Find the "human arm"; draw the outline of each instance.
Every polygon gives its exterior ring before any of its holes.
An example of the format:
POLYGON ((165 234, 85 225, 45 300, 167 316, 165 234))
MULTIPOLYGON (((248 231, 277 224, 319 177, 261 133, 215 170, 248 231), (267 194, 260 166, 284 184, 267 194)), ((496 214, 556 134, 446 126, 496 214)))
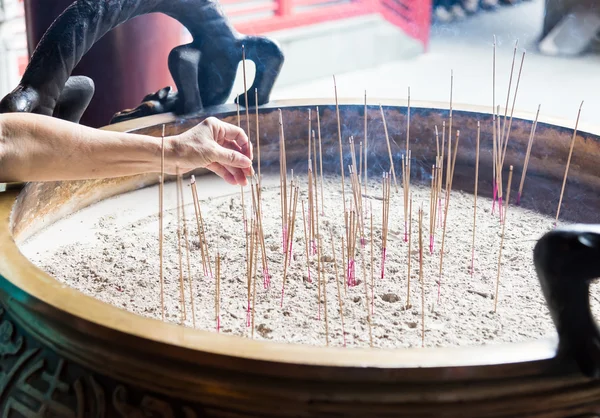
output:
MULTIPOLYGON (((22 113, 0 114, 0 182, 49 181, 116 177, 155 172, 160 172, 161 156, 161 138, 149 136, 99 130, 41 115, 22 113)), ((180 135, 165 137, 165 173, 170 174, 185 173, 197 168, 206 167, 232 184, 246 184, 246 176, 252 175, 252 147, 243 131, 237 127, 209 117, 200 124, 180 135)))

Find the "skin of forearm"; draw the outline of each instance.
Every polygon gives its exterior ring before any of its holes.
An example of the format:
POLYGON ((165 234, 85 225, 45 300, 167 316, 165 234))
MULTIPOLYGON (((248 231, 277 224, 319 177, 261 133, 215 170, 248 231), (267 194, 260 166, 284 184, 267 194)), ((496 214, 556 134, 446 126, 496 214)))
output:
MULTIPOLYGON (((14 113, 0 115, 0 182, 50 181, 57 180, 79 180, 93 178, 118 177, 160 171, 161 139, 156 137, 98 130, 42 115, 14 113)), ((170 154, 170 141, 165 140, 165 153, 170 154)))

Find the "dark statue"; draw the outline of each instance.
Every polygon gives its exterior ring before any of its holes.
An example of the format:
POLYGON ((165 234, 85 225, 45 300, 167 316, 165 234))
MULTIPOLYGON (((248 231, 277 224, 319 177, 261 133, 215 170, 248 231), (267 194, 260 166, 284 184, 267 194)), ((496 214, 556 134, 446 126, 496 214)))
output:
MULTIPOLYGON (((181 22, 193 36, 193 42, 174 48, 169 55, 169 69, 177 87, 176 93, 167 87, 145 97, 139 108, 119 112, 110 123, 166 112, 181 114, 195 113, 207 107, 225 103, 231 92, 244 47, 246 58, 256 64, 256 75, 248 95, 248 106, 254 105, 254 89, 258 90, 258 106, 267 103, 284 60, 282 50, 273 40, 259 36, 247 36, 240 34, 233 28, 216 0, 77 0, 62 13, 51 26, 40 41, 18 87, 0 102, 0 113, 15 112, 29 112, 52 116, 78 123, 94 93, 94 83, 90 78, 82 76, 71 77, 71 73, 81 59, 99 39, 111 30, 137 16, 150 13, 161 12, 181 22)), ((243 93, 235 101, 246 105, 243 93)))

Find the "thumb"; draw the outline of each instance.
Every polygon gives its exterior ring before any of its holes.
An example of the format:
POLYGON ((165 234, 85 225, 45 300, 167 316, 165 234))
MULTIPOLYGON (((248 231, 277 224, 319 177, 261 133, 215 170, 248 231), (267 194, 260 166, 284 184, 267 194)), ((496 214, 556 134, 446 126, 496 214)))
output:
POLYGON ((215 143, 214 142, 213 154, 213 162, 219 163, 223 165, 238 168, 247 168, 252 166, 252 161, 247 157, 240 152, 225 148, 215 143))

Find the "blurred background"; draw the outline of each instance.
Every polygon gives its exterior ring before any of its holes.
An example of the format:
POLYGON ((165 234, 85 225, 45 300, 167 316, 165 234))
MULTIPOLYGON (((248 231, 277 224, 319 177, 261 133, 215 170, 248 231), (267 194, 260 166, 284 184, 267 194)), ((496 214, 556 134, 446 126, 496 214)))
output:
MULTIPOLYGON (((286 55, 286 60, 271 99, 333 98, 332 75, 336 73, 339 97, 363 98, 365 90, 374 105, 378 98, 405 99, 410 86, 412 100, 449 102, 450 72, 454 72, 454 102, 491 107, 493 35, 497 40, 497 103, 504 105, 515 44, 518 40, 515 80, 522 53, 526 53, 516 106, 520 110, 534 113, 540 103, 543 114, 574 120, 581 100, 585 100, 582 124, 600 124, 596 119, 600 112, 600 4, 594 0, 221 0, 223 8, 240 33, 268 35, 280 42, 286 55)), ((191 41, 189 35, 179 23, 165 15, 148 15, 134 19, 111 32, 88 53, 74 73, 89 75, 96 82, 96 94, 81 123, 97 127, 106 125, 116 111, 137 106, 145 94, 173 84, 167 68, 167 56, 173 47, 191 41)), ((35 46, 47 28, 73 0, 0 0, 0 98, 17 85, 35 46)), ((231 97, 242 92, 243 81, 238 77, 231 97)), ((248 84, 253 77, 253 65, 248 63, 248 84)))

